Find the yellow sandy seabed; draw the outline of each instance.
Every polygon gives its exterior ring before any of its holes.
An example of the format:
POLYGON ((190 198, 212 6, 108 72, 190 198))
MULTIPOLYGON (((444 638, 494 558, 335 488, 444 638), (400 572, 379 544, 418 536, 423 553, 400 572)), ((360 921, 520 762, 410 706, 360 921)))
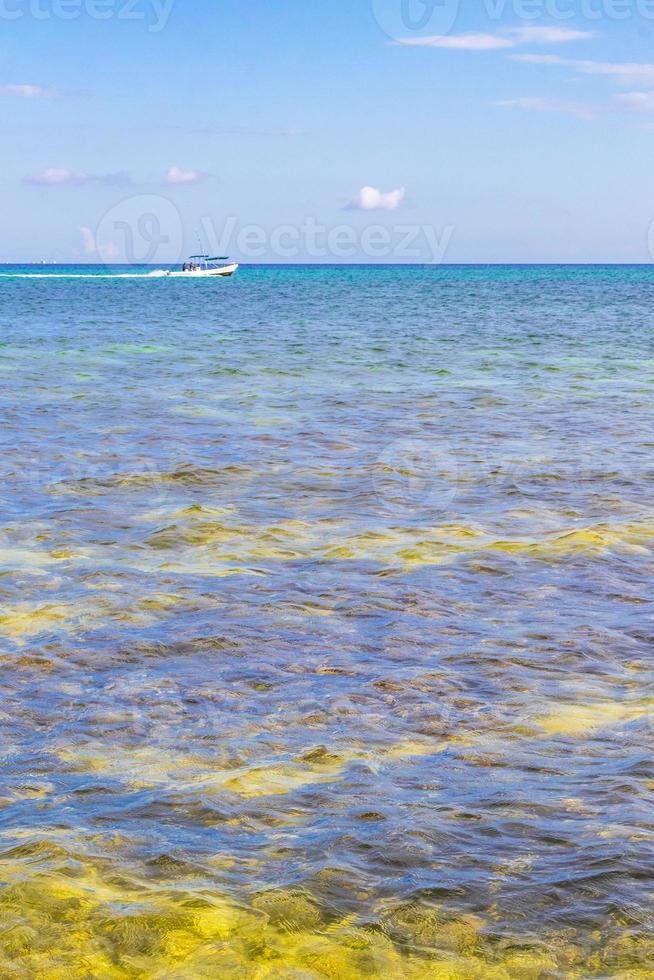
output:
MULTIPOLYGON (((219 872, 230 865, 229 858, 220 854, 181 875, 153 884, 126 857, 130 843, 124 839, 78 838, 73 830, 34 831, 27 828, 4 833, 11 843, 0 855, 3 889, 0 893, 0 976, 40 980, 193 980, 197 978, 241 978, 245 980, 346 980, 550 980, 557 978, 615 977, 624 980, 651 980, 654 963, 654 943, 615 922, 612 935, 587 937, 583 946, 573 929, 540 941, 532 935, 523 940, 492 940, 493 927, 501 922, 501 914, 491 906, 485 918, 448 912, 430 902, 371 903, 368 912, 346 914, 321 908, 309 893, 296 889, 262 891, 246 905, 211 887, 208 866, 219 872)), ((399 742, 376 751, 354 750, 348 757, 317 750, 297 759, 234 768, 212 767, 207 760, 170 749, 62 748, 58 753, 63 763, 76 772, 105 773, 135 788, 170 784, 202 795, 235 794, 245 799, 289 793, 309 784, 338 780, 350 758, 388 764, 436 751, 433 740, 399 742)), ((519 874, 531 859, 528 855, 518 867, 497 867, 498 875, 519 874)), ((326 869, 317 878, 343 875, 326 869)), ((366 894, 360 894, 357 904, 366 907, 366 894)))
POLYGON ((57 753, 69 771, 107 774, 133 789, 151 788, 173 784, 181 789, 200 792, 204 795, 230 793, 246 799, 262 796, 286 795, 305 787, 338 781, 349 763, 361 760, 374 764, 436 754, 447 746, 432 739, 399 742, 374 750, 352 748, 346 753, 329 752, 321 746, 300 757, 263 760, 247 765, 226 766, 218 762, 212 764, 207 758, 159 746, 131 749, 114 746, 109 753, 102 745, 60 749, 57 753))
POLYGON ((477 526, 461 524, 445 524, 432 528, 409 528, 395 527, 369 530, 353 534, 341 522, 317 521, 312 523, 289 521, 263 528, 226 521, 223 515, 218 519, 202 507, 194 507, 169 515, 171 522, 148 537, 149 547, 158 551, 166 567, 176 568, 197 561, 204 567, 212 558, 217 562, 233 561, 245 564, 268 560, 318 559, 375 561, 405 569, 422 565, 437 564, 461 555, 480 553, 499 553, 553 560, 578 554, 601 553, 612 550, 632 554, 651 555, 654 545, 654 522, 645 521, 609 524, 604 523, 525 536, 510 535, 501 537, 477 526))
POLYGON ((355 914, 326 918, 310 896, 300 891, 275 890, 258 894, 248 906, 207 890, 193 892, 174 887, 156 890, 114 874, 114 880, 94 867, 70 861, 69 874, 26 874, 25 863, 38 857, 38 844, 14 849, 14 876, 0 897, 0 975, 37 980, 188 980, 196 978, 232 978, 242 980, 353 980, 545 980, 554 976, 567 978, 614 977, 624 980, 652 980, 647 959, 654 949, 627 935, 596 943, 598 952, 583 952, 568 935, 550 937, 546 942, 490 942, 484 932, 491 923, 472 916, 449 917, 433 905, 409 903, 392 909, 377 908, 374 926, 355 914))
MULTIPOLYGON (((599 556, 608 552, 649 557, 654 554, 654 522, 646 521, 617 524, 601 524, 526 537, 499 537, 473 525, 441 525, 435 528, 388 528, 351 534, 339 522, 321 521, 310 523, 289 520, 267 528, 226 522, 224 509, 196 506, 166 516, 171 523, 148 535, 144 545, 121 551, 118 557, 126 569, 144 572, 167 570, 182 575, 206 575, 265 574, 266 563, 298 560, 365 561, 399 573, 468 556, 510 555, 521 558, 555 561, 583 554, 599 556)), ((47 601, 4 603, 0 619, 0 634, 21 643, 46 631, 71 632, 95 627, 112 618, 113 606, 105 582, 95 596, 91 588, 82 600, 69 604, 47 601)), ((4 564, 41 574, 44 594, 50 582, 48 575, 63 564, 100 566, 113 557, 111 547, 78 551, 51 543, 53 547, 4 547, 0 552, 4 564)), ((172 595, 149 595, 137 601, 131 609, 120 607, 120 620, 139 626, 150 625, 182 600, 172 595)), ((330 609, 315 604, 305 612, 315 615, 330 615, 330 609)))

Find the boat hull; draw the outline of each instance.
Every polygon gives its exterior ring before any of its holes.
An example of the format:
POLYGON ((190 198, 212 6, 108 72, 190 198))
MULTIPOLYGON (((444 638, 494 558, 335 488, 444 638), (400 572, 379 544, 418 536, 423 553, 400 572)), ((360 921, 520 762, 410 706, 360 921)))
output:
POLYGON ((198 278, 221 277, 228 277, 233 275, 239 267, 238 263, 232 263, 232 264, 214 269, 207 269, 191 271, 168 271, 166 274, 167 277, 181 278, 198 278))

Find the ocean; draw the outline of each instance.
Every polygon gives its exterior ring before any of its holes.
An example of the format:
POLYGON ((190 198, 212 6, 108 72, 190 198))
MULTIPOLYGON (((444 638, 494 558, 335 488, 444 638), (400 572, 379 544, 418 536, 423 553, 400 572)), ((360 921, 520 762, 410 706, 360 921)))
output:
POLYGON ((653 661, 654 487, 654 270, 648 266, 244 266, 230 281, 156 279, 141 269, 0 267, 0 644, 3 690, 0 706, 0 975, 24 978, 282 978, 645 978, 654 975, 653 661))

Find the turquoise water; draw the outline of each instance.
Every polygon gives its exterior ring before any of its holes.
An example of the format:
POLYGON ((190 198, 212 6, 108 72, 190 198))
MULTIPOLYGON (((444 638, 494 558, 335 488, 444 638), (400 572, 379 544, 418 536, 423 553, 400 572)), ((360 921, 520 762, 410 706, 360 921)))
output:
POLYGON ((650 267, 243 267, 231 281, 148 280, 143 270, 0 268, 0 647, 2 659, 0 830, 0 974, 14 977, 465 977, 654 977, 652 764, 654 272, 650 267))

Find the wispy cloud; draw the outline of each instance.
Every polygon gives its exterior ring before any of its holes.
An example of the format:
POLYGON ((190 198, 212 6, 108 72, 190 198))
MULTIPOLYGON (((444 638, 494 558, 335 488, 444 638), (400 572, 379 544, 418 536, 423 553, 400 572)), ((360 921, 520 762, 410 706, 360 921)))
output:
POLYGON ((609 77, 619 84, 654 83, 654 64, 642 63, 609 63, 590 60, 581 60, 564 58, 556 55, 519 54, 511 56, 516 60, 525 63, 540 65, 555 65, 571 67, 578 72, 584 74, 609 77))
POLYGON ((573 65, 579 63, 574 60, 562 58, 561 56, 548 54, 544 55, 532 54, 519 54, 511 56, 512 59, 519 62, 541 65, 573 65))
POLYGON ((47 168, 40 173, 33 175, 29 175, 24 178, 24 182, 28 184, 48 186, 81 186, 89 182, 90 178, 87 174, 62 168, 47 168))
POLYGON ((37 174, 24 177, 24 183, 39 186, 55 186, 81 187, 93 183, 114 186, 123 186, 132 182, 127 173, 122 172, 98 175, 90 174, 63 168, 47 168, 37 174))
POLYGON ((210 174, 195 170, 185 170, 175 166, 170 166, 166 175, 166 183, 169 185, 191 185, 198 184, 209 178, 210 174))
POLYGON ((402 46, 425 47, 455 50, 478 51, 492 50, 515 47, 514 43, 507 37, 488 33, 471 32, 466 34, 456 35, 443 35, 400 39, 395 43, 402 46))
POLYGON ((528 26, 511 30, 507 32, 514 37, 519 44, 533 43, 538 44, 553 44, 592 39, 597 36, 596 32, 584 31, 557 26, 528 26))
POLYGON ((589 104, 538 97, 522 97, 513 99, 499 101, 493 104, 501 107, 514 108, 544 113, 550 113, 570 115, 580 119, 589 120, 595 118, 598 113, 597 107, 589 104))
POLYGON ((0 84, 0 96, 7 97, 14 97, 26 99, 51 99, 56 97, 58 92, 54 89, 31 84, 0 84))
POLYGON ((643 92, 639 91, 626 93, 615 96, 615 103, 621 107, 631 111, 640 112, 654 112, 654 91, 643 92))
POLYGON ((292 127, 276 129, 256 129, 243 126, 244 127, 210 127, 196 128, 184 131, 196 135, 223 136, 262 137, 285 138, 292 139, 307 136, 308 132, 302 129, 292 127))
POLYGON ((526 44, 555 44, 587 39, 597 36, 592 32, 581 31, 558 26, 550 27, 531 26, 504 30, 494 33, 472 32, 456 35, 440 35, 428 37, 402 38, 393 43, 405 46, 429 47, 454 50, 483 51, 513 48, 526 44))
POLYGON ((361 189, 353 200, 346 206, 346 210, 382 210, 393 211, 397 209, 405 198, 406 191, 404 187, 399 188, 385 193, 376 188, 370 186, 366 186, 361 189))
POLYGON ((537 112, 566 114, 585 120, 592 120, 602 115, 616 111, 624 111, 638 113, 654 113, 654 91, 635 91, 627 93, 616 95, 610 100, 593 103, 588 103, 554 99, 543 97, 522 97, 494 102, 496 106, 521 109, 537 112))

